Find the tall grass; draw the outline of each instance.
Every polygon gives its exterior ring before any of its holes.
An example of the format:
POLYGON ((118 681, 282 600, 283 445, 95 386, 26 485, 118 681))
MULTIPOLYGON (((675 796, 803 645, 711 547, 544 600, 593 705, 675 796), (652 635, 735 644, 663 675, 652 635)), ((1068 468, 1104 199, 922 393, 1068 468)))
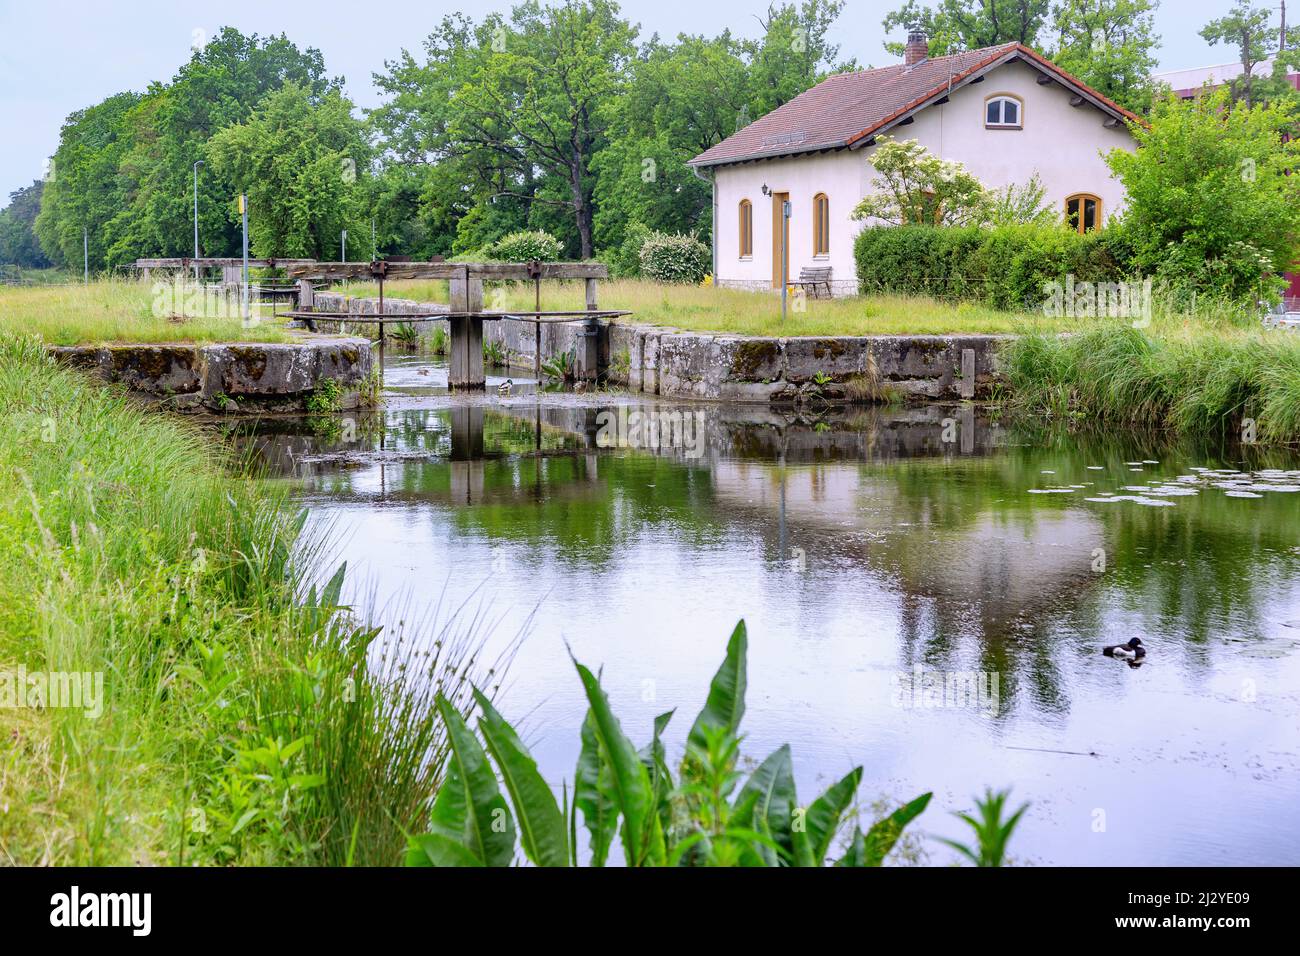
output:
POLYGON ((1158 328, 1153 334, 1118 322, 1061 338, 1031 332, 1008 344, 1003 353, 1014 402, 1024 409, 1061 419, 1080 418, 1108 424, 1127 425, 1206 435, 1241 431, 1248 436, 1253 422, 1254 439, 1269 443, 1300 442, 1300 337, 1288 332, 1225 327, 1207 330, 1188 326, 1158 328))
POLYGON ((37 340, 0 336, 0 588, 0 676, 16 672, 102 672, 106 702, 100 716, 69 708, 0 708, 0 862, 35 864, 344 864, 398 863, 408 830, 417 829, 440 775, 446 738, 430 704, 438 689, 460 702, 475 660, 477 618, 453 611, 432 634, 403 627, 384 635, 338 604, 342 575, 315 589, 323 541, 306 534, 284 491, 235 471, 226 455, 189 426, 137 408, 118 395, 50 362, 37 340))
POLYGON ((0 285, 0 334, 35 334, 51 345, 126 342, 156 342, 287 341, 291 337, 280 322, 274 322, 269 305, 253 313, 260 320, 245 328, 237 311, 229 317, 178 314, 187 308, 183 298, 177 302, 160 295, 153 284, 138 280, 102 279, 84 285, 80 283, 23 287, 0 285))
MULTIPOLYGON (((1076 327, 1080 320, 1017 315, 970 303, 950 303, 919 296, 871 296, 831 299, 805 299, 802 312, 791 298, 787 318, 782 320, 779 294, 704 286, 662 285, 647 281, 622 279, 599 283, 598 300, 602 309, 630 310, 633 314, 619 321, 664 325, 686 330, 766 336, 986 333, 1011 333, 1027 324, 1059 331, 1076 327)), ((540 307, 544 310, 583 309, 585 300, 583 282, 543 282, 540 307)), ((508 309, 532 309, 534 292, 530 283, 513 283, 506 285, 508 309)))

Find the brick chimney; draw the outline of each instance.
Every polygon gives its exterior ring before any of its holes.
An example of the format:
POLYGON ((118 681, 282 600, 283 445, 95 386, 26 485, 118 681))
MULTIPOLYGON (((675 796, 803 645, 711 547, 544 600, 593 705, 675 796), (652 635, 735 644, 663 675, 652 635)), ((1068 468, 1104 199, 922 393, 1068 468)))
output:
POLYGON ((905 50, 904 65, 910 67, 928 59, 928 39, 926 33, 918 28, 914 28, 909 33, 905 50))

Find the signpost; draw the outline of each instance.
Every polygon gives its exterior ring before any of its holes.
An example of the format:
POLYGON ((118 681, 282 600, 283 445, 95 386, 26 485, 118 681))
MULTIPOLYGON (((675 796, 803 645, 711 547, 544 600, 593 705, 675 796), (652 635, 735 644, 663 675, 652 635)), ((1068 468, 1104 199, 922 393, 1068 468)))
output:
POLYGON ((250 320, 249 307, 250 303, 249 294, 249 271, 248 206, 246 194, 240 194, 239 209, 241 214, 243 234, 242 239, 242 304, 243 319, 246 324, 250 320))
MULTIPOLYGON (((193 206, 194 228, 194 257, 197 261, 199 257, 199 231, 197 185, 197 171, 199 166, 204 164, 204 160, 198 160, 193 165, 193 206)), ((195 269, 195 278, 197 284, 200 279, 199 265, 196 260, 195 269)))
POLYGON ((783 220, 781 235, 781 269, 782 287, 781 291, 782 311, 782 322, 784 323, 787 317, 788 281, 788 259, 787 246, 789 227, 789 222, 792 216, 792 203, 787 199, 783 204, 782 212, 783 220))

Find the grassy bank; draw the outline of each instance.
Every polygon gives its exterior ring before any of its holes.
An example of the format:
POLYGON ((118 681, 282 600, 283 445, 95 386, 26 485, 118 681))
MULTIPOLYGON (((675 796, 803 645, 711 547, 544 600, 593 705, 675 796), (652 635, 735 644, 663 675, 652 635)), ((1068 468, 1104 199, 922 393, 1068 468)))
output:
MULTIPOLYGON (((447 303, 449 294, 448 283, 443 280, 396 280, 385 281, 384 290, 386 298, 397 298, 423 302, 447 303)), ((378 296, 379 288, 377 282, 367 281, 349 281, 331 286, 327 291, 359 298, 373 298, 378 296)))
POLYGON ((186 302, 183 296, 170 295, 141 280, 97 280, 87 285, 0 286, 0 334, 34 334, 50 345, 127 342, 157 342, 288 341, 292 336, 277 323, 270 321, 272 310, 264 308, 258 322, 246 328, 239 318, 237 305, 232 317, 203 316, 197 302, 186 302))
POLYGON ((454 617, 414 656, 410 636, 384 635, 385 655, 371 649, 377 633, 337 606, 340 575, 318 593, 305 582, 321 579, 285 493, 234 471, 217 446, 186 424, 137 409, 115 393, 51 363, 34 340, 0 336, 0 589, 9 597, 0 611, 0 778, 0 862, 26 864, 178 864, 393 863, 401 860, 405 828, 417 827, 437 783, 444 738, 429 706, 436 682, 458 688, 472 640, 454 617), (24 689, 28 682, 85 673, 78 707, 24 689), (90 688, 101 679, 97 706, 90 688))
MULTIPOLYGON (((779 295, 705 286, 667 286, 641 280, 613 280, 599 284, 599 304, 602 308, 632 311, 625 321, 668 326, 686 330, 765 336, 979 333, 1011 333, 1027 325, 1060 331, 1078 326, 1078 320, 1018 315, 976 305, 947 303, 925 297, 881 296, 806 300, 806 311, 796 313, 792 299, 787 320, 782 321, 779 295)), ((581 282, 542 283, 542 308, 546 310, 584 308, 584 286, 581 282)), ((508 308, 532 308, 533 288, 522 283, 507 287, 508 308)))
POLYGON ((1300 334, 1239 327, 1167 326, 1150 335, 1119 322, 1067 337, 1027 334, 1008 345, 1004 354, 1012 402, 1023 410, 1058 420, 1082 419, 1097 423, 1160 429, 1195 435, 1237 434, 1243 441, 1277 443, 1300 442, 1300 334))

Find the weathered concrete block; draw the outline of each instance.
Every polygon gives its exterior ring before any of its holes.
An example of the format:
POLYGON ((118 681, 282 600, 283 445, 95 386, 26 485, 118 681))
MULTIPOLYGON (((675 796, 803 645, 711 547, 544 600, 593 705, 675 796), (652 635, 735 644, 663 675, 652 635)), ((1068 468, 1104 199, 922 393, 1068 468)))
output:
POLYGON ((359 399, 358 385, 369 376, 373 362, 369 342, 364 339, 338 338, 291 343, 246 343, 194 345, 138 345, 66 347, 50 349, 56 359, 159 401, 167 408, 189 410, 202 406, 219 411, 228 411, 232 402, 249 410, 299 410, 323 379, 333 379, 341 385, 343 406, 355 405, 359 399))
POLYGON ((202 358, 194 345, 123 345, 104 348, 104 369, 108 380, 122 383, 133 390, 158 395, 185 394, 196 392, 200 389, 202 358))

